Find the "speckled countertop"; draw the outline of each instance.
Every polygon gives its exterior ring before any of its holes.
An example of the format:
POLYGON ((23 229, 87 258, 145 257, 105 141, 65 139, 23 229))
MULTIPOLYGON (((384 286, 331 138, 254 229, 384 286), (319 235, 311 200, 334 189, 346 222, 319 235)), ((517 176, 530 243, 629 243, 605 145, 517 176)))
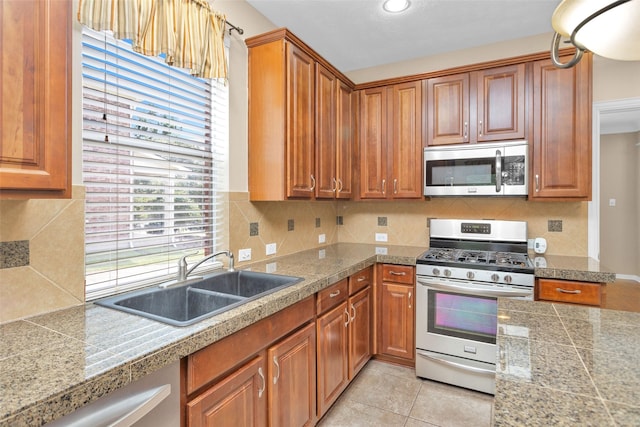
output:
POLYGON ((0 426, 36 426, 60 417, 104 395, 117 389, 307 297, 328 286, 376 262, 414 265, 416 259, 426 248, 341 243, 248 265, 250 270, 304 277, 304 281, 191 326, 175 327, 111 309, 89 304, 0 325, 0 426))
MULTIPOLYGON (((90 304, 80 306, 0 325, 0 426, 29 426, 40 425, 69 413, 84 405, 276 312, 376 262, 414 265, 416 258, 427 248, 341 243, 251 264, 243 267, 255 271, 276 273, 304 277, 304 281, 191 326, 175 327, 137 316, 90 304)), ((600 279, 598 267, 582 257, 584 264, 576 263, 580 258, 547 256, 549 263, 545 269, 536 268, 536 274, 542 277, 573 278, 564 274, 569 270, 584 277, 580 280, 608 282, 600 279), (584 266, 585 270, 575 270, 584 266)), ((551 307, 550 303, 535 303, 532 307, 541 304, 551 307)))
POLYGON ((614 282, 616 278, 615 273, 610 272, 596 260, 592 258, 586 257, 529 254, 534 264, 536 278, 547 278, 580 281, 606 283, 614 282))
POLYGON ((640 313, 617 311, 565 304, 500 299, 498 307, 498 357, 494 411, 494 426, 640 426, 640 313))

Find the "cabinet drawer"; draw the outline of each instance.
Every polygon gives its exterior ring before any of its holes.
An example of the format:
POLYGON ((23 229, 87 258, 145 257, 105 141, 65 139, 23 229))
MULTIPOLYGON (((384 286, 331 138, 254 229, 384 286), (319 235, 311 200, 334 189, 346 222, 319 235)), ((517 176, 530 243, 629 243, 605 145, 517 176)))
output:
POLYGON ((337 305, 346 300, 348 293, 348 281, 346 278, 317 293, 317 314, 320 314, 337 305))
POLYGON ((401 283, 410 284, 414 284, 415 278, 414 268, 415 267, 411 266, 384 264, 382 268, 382 281, 401 283))
POLYGON ((561 280, 539 279, 537 285, 537 295, 538 299, 543 300, 574 303, 579 304, 593 305, 600 306, 602 301, 602 285, 595 283, 591 283, 561 280))
POLYGON ((354 274, 349 277, 349 295, 352 295, 356 293, 360 290, 368 286, 372 283, 372 273, 373 267, 369 267, 354 274))

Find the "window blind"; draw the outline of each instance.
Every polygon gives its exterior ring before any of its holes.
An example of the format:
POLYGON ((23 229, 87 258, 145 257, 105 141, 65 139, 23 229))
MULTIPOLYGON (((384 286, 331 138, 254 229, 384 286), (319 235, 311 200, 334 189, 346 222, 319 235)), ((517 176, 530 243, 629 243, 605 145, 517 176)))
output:
POLYGON ((129 42, 115 39, 107 32, 97 32, 84 27, 82 41, 83 105, 83 181, 86 191, 85 216, 85 244, 86 296, 88 300, 173 278, 177 271, 177 263, 180 257, 191 253, 197 259, 218 249, 222 236, 222 202, 220 194, 228 136, 228 90, 222 81, 194 78, 187 71, 165 65, 163 59, 140 55, 132 51, 129 42))

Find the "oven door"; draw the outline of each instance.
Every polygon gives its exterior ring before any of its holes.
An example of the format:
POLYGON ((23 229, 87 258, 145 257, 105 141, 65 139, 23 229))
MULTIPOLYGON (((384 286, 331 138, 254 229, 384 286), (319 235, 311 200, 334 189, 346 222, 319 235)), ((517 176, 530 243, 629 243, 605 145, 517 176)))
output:
POLYGON ((527 175, 528 171, 527 158, 528 145, 526 141, 519 141, 496 144, 476 144, 460 146, 428 147, 424 149, 424 196, 460 196, 469 195, 473 196, 482 195, 496 196, 513 195, 526 195, 528 191, 527 175))
POLYGON ((416 321, 416 345, 418 349, 464 358, 486 363, 495 363, 495 348, 497 329, 497 297, 532 298, 533 290, 529 288, 518 289, 514 287, 453 279, 417 276, 416 302, 417 306, 416 321))

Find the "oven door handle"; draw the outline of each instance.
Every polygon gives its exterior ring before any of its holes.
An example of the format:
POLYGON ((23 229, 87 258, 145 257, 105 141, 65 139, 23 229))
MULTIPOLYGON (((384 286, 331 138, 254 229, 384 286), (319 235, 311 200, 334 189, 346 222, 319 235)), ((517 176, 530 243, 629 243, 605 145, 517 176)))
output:
POLYGON ((486 289, 479 289, 475 288, 471 289, 469 287, 462 285, 458 286, 453 284, 437 282, 427 282, 423 279, 417 278, 418 283, 426 287, 438 290, 451 291, 480 296, 495 297, 530 297, 532 294, 532 290, 520 291, 516 291, 498 290, 490 288, 486 289))
POLYGON ((488 376, 494 377, 497 371, 493 370, 489 370, 475 367, 461 364, 429 355, 419 350, 416 350, 416 353, 422 357, 426 358, 438 363, 454 367, 459 369, 473 372, 488 376))

